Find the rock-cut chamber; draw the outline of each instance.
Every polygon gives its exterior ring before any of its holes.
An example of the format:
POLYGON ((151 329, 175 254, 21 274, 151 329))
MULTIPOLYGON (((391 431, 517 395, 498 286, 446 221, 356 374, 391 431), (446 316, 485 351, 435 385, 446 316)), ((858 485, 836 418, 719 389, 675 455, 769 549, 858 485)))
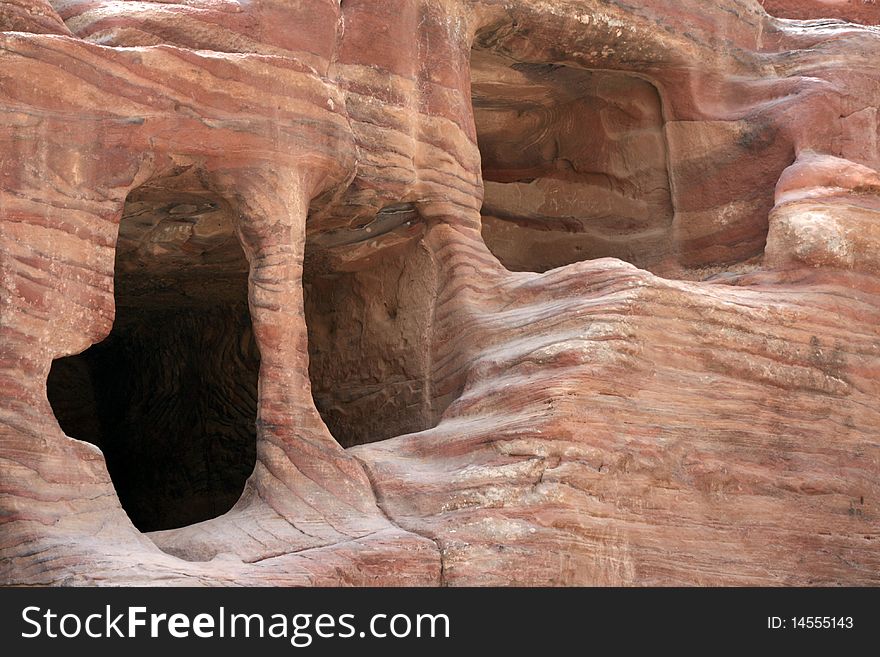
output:
POLYGON ((222 200, 202 190, 184 174, 151 183, 131 193, 124 210, 116 253, 115 282, 116 317, 109 337, 84 352, 54 361, 47 383, 48 397, 61 427, 70 437, 94 443, 101 449, 122 506, 140 531, 171 529, 215 517, 229 510, 240 496, 255 463, 255 427, 259 357, 247 305, 247 262, 233 229, 232 213, 222 200))

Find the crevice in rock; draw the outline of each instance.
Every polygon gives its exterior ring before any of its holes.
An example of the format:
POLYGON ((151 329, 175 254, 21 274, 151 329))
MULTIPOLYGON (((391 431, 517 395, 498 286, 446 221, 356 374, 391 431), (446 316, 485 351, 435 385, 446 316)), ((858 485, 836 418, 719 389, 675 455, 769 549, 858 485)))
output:
POLYGON ((402 526, 391 516, 385 507, 384 499, 376 482, 369 463, 360 458, 356 454, 352 454, 360 463, 372 489, 377 507, 389 523, 403 531, 420 536, 433 542, 437 549, 440 566, 438 576, 438 585, 442 587, 448 586, 446 579, 446 572, 445 555, 440 540, 420 532, 402 526))
POLYGON ((119 499, 135 526, 144 532, 184 526, 223 514, 236 503, 255 464, 257 389, 259 354, 252 329, 247 300, 247 262, 234 232, 232 213, 223 200, 205 191, 185 170, 150 183, 129 194, 120 225, 115 268, 116 317, 110 336, 82 353, 55 360, 47 380, 47 394, 60 425, 67 435, 95 444, 102 450, 119 499))

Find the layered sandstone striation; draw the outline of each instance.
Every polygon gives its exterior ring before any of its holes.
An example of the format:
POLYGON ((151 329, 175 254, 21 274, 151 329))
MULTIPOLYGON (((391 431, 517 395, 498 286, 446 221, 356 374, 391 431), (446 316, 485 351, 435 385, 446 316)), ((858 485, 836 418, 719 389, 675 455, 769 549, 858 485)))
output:
POLYGON ((869 25, 875 25, 880 24, 880 4, 875 0, 760 0, 763 7, 774 16, 794 19, 809 20, 827 19, 831 18, 869 25))
POLYGON ((880 113, 879 39, 870 4, 813 2, 521 0, 186 0, 14 0, 0 5, 0 582, 8 584, 403 585, 811 585, 880 583, 880 113), (796 6, 854 7, 851 22, 795 19, 834 16, 796 6))

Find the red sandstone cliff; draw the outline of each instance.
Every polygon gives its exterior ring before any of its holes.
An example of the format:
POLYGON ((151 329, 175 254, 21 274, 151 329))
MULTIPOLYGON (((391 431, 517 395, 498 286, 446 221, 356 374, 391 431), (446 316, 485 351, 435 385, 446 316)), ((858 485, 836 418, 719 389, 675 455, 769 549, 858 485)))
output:
POLYGON ((623 3, 586 0, 252 0, 118 1, 108 0, 16 0, 0 4, 0 580, 8 584, 409 584, 795 585, 880 583, 880 223, 880 33, 855 23, 784 20, 768 15, 825 18, 814 6, 828 4, 842 18, 877 22, 871 4, 738 0, 623 3))

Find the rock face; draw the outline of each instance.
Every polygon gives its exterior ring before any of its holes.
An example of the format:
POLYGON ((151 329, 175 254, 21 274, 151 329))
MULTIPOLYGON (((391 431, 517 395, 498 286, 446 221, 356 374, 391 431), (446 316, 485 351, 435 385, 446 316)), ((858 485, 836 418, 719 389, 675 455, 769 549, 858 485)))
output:
POLYGON ((880 24, 880 4, 875 0, 762 0, 762 4, 767 11, 775 16, 797 19, 816 19, 835 18, 861 24, 872 25, 880 24))
POLYGON ((13 0, 0 10, 0 584, 757 585, 880 584, 880 80, 877 29, 823 18, 879 22, 873 2, 839 2, 515 0, 186 0, 13 0))

